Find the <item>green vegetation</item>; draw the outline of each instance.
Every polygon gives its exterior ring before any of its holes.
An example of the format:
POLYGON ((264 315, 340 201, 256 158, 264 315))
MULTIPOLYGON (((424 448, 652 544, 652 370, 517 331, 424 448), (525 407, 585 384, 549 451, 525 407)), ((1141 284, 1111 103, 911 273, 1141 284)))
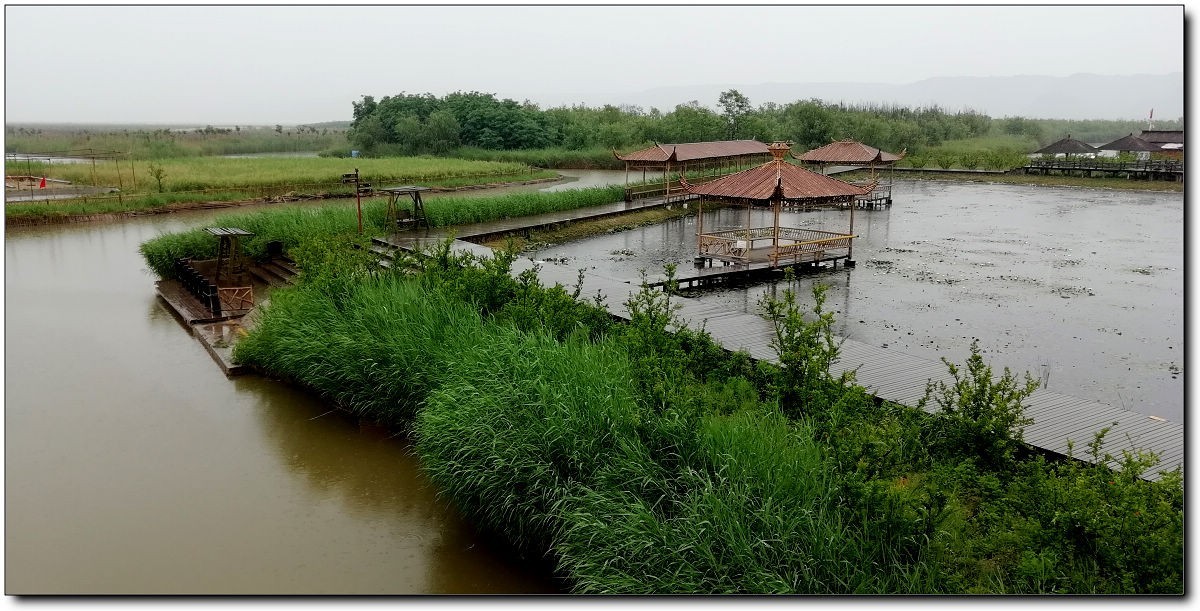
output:
MULTIPOLYGON (((281 208, 224 216, 212 222, 217 225, 239 227, 256 235, 242 242, 243 251, 252 258, 265 257, 267 242, 279 241, 288 249, 326 240, 345 240, 357 235, 357 210, 355 205, 342 202, 320 206, 281 208)), ((502 219, 609 203, 621 200, 622 189, 609 187, 545 192, 527 192, 496 196, 450 197, 425 200, 426 213, 432 225, 441 226, 502 219)), ((173 278, 173 263, 179 257, 212 258, 216 253, 216 241, 200 227, 189 231, 162 235, 142 244, 141 251, 151 270, 162 278, 173 278)), ((362 201, 364 237, 383 235, 386 231, 386 198, 369 198, 362 201)))
POLYGON ((348 249, 356 240, 344 219, 289 242, 289 250, 302 269, 300 285, 275 292, 251 334, 236 346, 235 357, 272 375, 310 388, 346 409, 413 435, 424 466, 443 494, 475 522, 529 556, 549 555, 572 590, 581 593, 1183 593, 1182 478, 1177 470, 1152 483, 1137 476, 1156 459, 1142 454, 1104 455, 1102 430, 1086 445, 1096 465, 1070 459, 1052 462, 1020 445, 1024 386, 1009 374, 993 381, 975 346, 953 385, 931 388, 928 396, 948 410, 931 418, 918 409, 874 402, 850 375, 830 372, 838 348, 820 288, 813 292, 810 316, 788 283, 762 306, 775 325, 779 366, 721 350, 703 330, 677 329, 673 295, 645 287, 625 304, 632 320, 618 324, 576 288, 540 286, 533 271, 511 276, 512 253, 483 260, 450 254, 448 242, 424 258, 404 258, 388 270, 372 265, 368 252, 348 249))
MULTIPOLYGON (((950 112, 936 106, 913 108, 890 105, 851 105, 826 103, 820 100, 800 100, 786 104, 767 103, 756 107, 736 89, 722 92, 716 101, 717 112, 693 100, 666 110, 625 105, 594 108, 578 106, 545 109, 479 92, 456 92, 439 98, 430 94, 401 94, 376 100, 368 95, 353 104, 353 121, 347 138, 357 147, 372 155, 431 153, 479 158, 516 159, 544 167, 618 167, 610 161, 612 148, 628 151, 659 142, 690 142, 732 139, 791 140, 797 151, 809 150, 841 138, 852 138, 888 151, 927 155, 944 146, 960 155, 968 150, 1027 153, 1068 135, 1090 142, 1107 142, 1143 128, 1142 121, 1075 121, 1029 119, 1018 117, 995 119, 973 111, 950 112)), ((1159 122, 1159 129, 1182 129, 1182 119, 1159 122)))
MULTIPOLYGON (((291 188, 308 185, 330 186, 341 183, 342 174, 358 168, 363 181, 379 186, 391 184, 424 184, 448 179, 471 178, 477 183, 499 178, 517 177, 523 179, 552 176, 552 173, 535 173, 525 164, 425 157, 345 160, 313 157, 255 158, 194 157, 162 159, 144 165, 98 161, 94 169, 91 164, 55 164, 38 168, 49 176, 84 185, 122 186, 126 192, 150 191, 179 192, 213 189, 224 190, 291 188)), ((23 173, 25 164, 18 163, 16 169, 23 173)))
MULTIPOLYGON (((379 187, 406 184, 416 184, 443 189, 553 179, 557 173, 534 169, 520 163, 462 160, 425 157, 343 160, 324 158, 207 158, 160 159, 142 166, 113 162, 98 162, 94 168, 89 164, 44 164, 19 162, 14 169, 23 174, 44 175, 84 185, 121 185, 121 192, 45 202, 6 205, 5 216, 10 220, 172 209, 188 203, 228 202, 304 196, 314 197, 353 196, 353 186, 341 183, 341 175, 357 167, 363 180, 379 187)), ((609 201, 620 200, 620 194, 609 201)))
POLYGON ((140 126, 26 125, 7 125, 5 132, 5 151, 25 153, 59 153, 89 149, 96 151, 115 151, 129 155, 136 160, 147 160, 199 156, 212 156, 241 154, 313 152, 335 148, 349 150, 349 144, 346 139, 346 127, 323 124, 275 129, 267 126, 236 126, 229 128, 207 126, 203 128, 168 128, 140 126))

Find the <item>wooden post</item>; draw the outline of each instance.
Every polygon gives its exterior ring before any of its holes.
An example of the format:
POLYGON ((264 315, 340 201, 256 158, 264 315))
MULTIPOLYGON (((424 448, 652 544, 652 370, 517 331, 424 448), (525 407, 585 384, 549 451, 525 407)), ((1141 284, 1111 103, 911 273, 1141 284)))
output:
POLYGON ((670 163, 668 158, 664 170, 664 202, 669 201, 670 187, 669 183, 670 163))
MULTIPOLYGON (((847 267, 852 267, 854 264, 852 256, 853 242, 853 238, 848 238, 847 267)), ((849 234, 853 236, 854 230, 853 231, 854 224, 854 213, 855 207, 852 198, 851 200, 850 213, 849 234)))

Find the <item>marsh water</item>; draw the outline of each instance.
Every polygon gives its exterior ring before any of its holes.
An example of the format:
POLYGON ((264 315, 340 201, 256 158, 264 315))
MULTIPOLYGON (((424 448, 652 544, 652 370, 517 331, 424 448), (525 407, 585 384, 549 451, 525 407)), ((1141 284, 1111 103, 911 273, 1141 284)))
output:
POLYGON ((558 587, 544 567, 522 562, 477 533, 431 488, 405 441, 348 419, 305 392, 256 376, 227 379, 204 349, 156 298, 152 277, 137 251, 140 243, 159 234, 205 224, 214 213, 196 212, 105 223, 8 230, 5 237, 5 589, 7 594, 372 594, 555 592, 558 587))
MULTIPOLYGON (((137 245, 158 234, 207 224, 219 210, 111 222, 8 230, 5 237, 5 581, 7 594, 357 594, 555 592, 559 587, 544 566, 523 562, 476 532, 432 490, 405 441, 345 417, 303 391, 256 376, 227 379, 196 340, 158 301, 137 245)), ((1049 376, 1049 388, 1183 421, 1183 264, 1182 195, 940 183, 901 183, 892 209, 855 214, 857 268, 807 276, 800 283, 825 282, 843 334, 927 358, 963 358, 971 337, 978 337, 994 363, 1049 376)), ((695 217, 548 248, 534 254, 631 278, 672 261, 688 266, 694 249, 695 217)), ((705 291, 695 297, 751 312, 768 285, 705 291)), ((789 214, 792 225, 841 230, 847 220, 843 211, 789 214)), ((567 182, 538 189, 622 182, 621 172, 577 172, 567 182)), ((739 223, 742 217, 728 210, 707 214, 706 227, 739 223)))
MULTIPOLYGON (((1047 388, 1178 422, 1184 420, 1183 281, 1184 275, 1183 194, 990 184, 898 181, 891 209, 855 212, 855 268, 821 272, 800 279, 799 295, 810 304, 812 282, 828 284, 827 309, 835 311, 840 335, 934 361, 943 356, 962 364, 974 337, 998 374, 1004 366, 1044 381, 1047 388)), ((574 268, 590 267, 609 276, 636 281, 641 270, 660 274, 665 263, 675 263, 686 273, 695 253, 696 218, 689 216, 664 223, 538 250, 530 255, 574 268)), ((698 291, 691 298, 722 304, 733 310, 756 313, 763 293, 779 289, 772 283, 698 291)), ((785 212, 783 225, 838 231, 849 229, 848 211, 785 212)), ((746 212, 729 209, 705 213, 705 230, 744 226, 746 212)), ((767 211, 756 212, 754 225, 771 224, 767 211)))

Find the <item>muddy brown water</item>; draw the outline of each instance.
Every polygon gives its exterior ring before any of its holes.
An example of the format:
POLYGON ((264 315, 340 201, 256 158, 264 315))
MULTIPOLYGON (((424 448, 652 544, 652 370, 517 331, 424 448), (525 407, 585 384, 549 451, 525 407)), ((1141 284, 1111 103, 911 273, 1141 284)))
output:
POLYGON ((560 591, 546 568, 525 564, 479 534, 435 493, 405 442, 345 418, 305 392, 258 377, 227 379, 201 346, 157 300, 150 275, 136 250, 140 243, 161 233, 204 224, 215 212, 195 212, 112 222, 9 230, 5 237, 5 590, 7 594, 279 594, 543 593, 560 591))
MULTIPOLYGON (((1183 194, 1004 185, 898 181, 892 209, 856 212, 854 257, 859 266, 802 277, 798 292, 805 303, 811 303, 810 286, 818 281, 829 285, 826 308, 835 311, 840 335, 934 361, 943 356, 962 364, 975 337, 997 373, 1004 367, 1047 381, 1048 389, 1179 422, 1184 419, 1183 234, 1183 194)), ((574 268, 589 267, 613 277, 636 280, 641 269, 660 274, 664 263, 675 263, 686 272, 695 253, 695 216, 543 249, 530 255, 574 268)), ((780 288, 770 283, 699 291, 693 298, 756 314, 762 294, 780 288)), ((785 213, 784 224, 838 232, 848 229, 848 211, 785 213)), ((706 212, 705 229, 734 228, 745 222, 745 212, 706 212)), ((754 224, 770 224, 768 214, 757 213, 754 224)))

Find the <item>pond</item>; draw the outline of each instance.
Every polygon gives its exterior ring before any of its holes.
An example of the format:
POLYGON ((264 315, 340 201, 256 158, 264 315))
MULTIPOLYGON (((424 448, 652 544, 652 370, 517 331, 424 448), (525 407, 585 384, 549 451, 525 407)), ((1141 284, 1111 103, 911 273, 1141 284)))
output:
MULTIPOLYGON (((942 182, 898 181, 892 209, 855 212, 855 267, 801 277, 799 292, 809 303, 811 282, 828 284, 827 308, 836 312, 838 334, 926 359, 963 362, 974 337, 997 373, 1004 367, 1044 380, 1047 388, 1182 423, 1184 416, 1183 251, 1183 194, 942 182)), ((693 215, 665 223, 536 250, 531 256, 574 268, 587 266, 612 277, 637 280, 640 270, 660 274, 665 263, 674 263, 686 272, 695 253, 696 220, 693 215)), ((757 312, 760 299, 771 284, 700 291, 694 298, 746 312, 757 312)), ((782 224, 841 232, 848 228, 848 211, 785 212, 782 224)), ((705 213, 705 231, 744 224, 745 212, 727 209, 705 213)), ((756 212, 755 224, 770 224, 768 213, 756 212)))

